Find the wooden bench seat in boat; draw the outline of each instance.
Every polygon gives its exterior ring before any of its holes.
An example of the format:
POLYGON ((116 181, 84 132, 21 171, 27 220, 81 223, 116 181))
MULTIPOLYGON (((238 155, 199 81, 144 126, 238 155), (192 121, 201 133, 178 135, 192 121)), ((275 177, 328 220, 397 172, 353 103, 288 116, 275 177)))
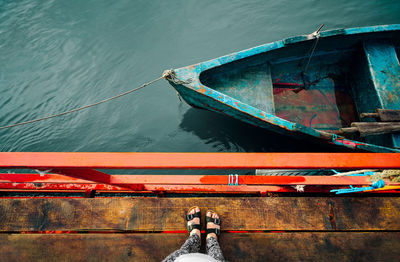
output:
POLYGON ((253 91, 255 95, 249 103, 251 105, 262 110, 267 113, 274 114, 275 110, 274 107, 274 103, 273 86, 271 74, 271 67, 269 63, 266 63, 261 67, 265 70, 264 73, 258 74, 254 80, 254 84, 253 91))
POLYGON ((126 198, 20 198, 0 199, 0 257, 13 261, 160 261, 171 252, 179 248, 184 242, 187 236, 184 215, 189 207, 197 205, 201 208, 203 216, 207 209, 212 209, 219 213, 222 219, 222 231, 220 243, 226 259, 233 262, 238 261, 395 261, 400 255, 400 198, 396 197, 364 196, 328 197, 243 197, 162 198, 148 197, 126 198))
POLYGON ((228 65, 224 68, 217 67, 206 71, 201 74, 201 81, 207 86, 213 89, 261 110, 267 113, 274 114, 275 111, 274 106, 273 86, 271 74, 271 68, 270 63, 266 62, 261 64, 258 63, 254 65, 248 66, 245 62, 241 65, 228 65))
MULTIPOLYGON (((368 41, 365 41, 363 46, 368 66, 371 82, 376 93, 377 104, 375 109, 378 108, 387 109, 400 110, 400 68, 399 59, 396 53, 395 47, 393 45, 390 41, 382 40, 372 40, 368 41)), ((400 147, 400 134, 392 134, 393 145, 396 147, 400 147)))

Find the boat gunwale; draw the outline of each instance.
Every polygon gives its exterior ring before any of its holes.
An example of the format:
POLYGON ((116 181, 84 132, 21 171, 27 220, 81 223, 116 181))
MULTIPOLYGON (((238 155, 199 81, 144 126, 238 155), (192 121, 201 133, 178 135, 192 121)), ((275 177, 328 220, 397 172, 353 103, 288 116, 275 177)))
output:
MULTIPOLYGON (((178 71, 190 68, 191 70, 195 69, 198 76, 205 71, 231 62, 274 50, 302 42, 317 39, 314 37, 310 37, 310 35, 298 35, 300 36, 289 37, 284 39, 271 42, 235 52, 212 59, 188 66, 182 67, 174 70, 178 71)), ((323 38, 336 36, 343 35, 353 35, 362 34, 383 32, 398 31, 400 30, 400 24, 393 24, 389 25, 382 25, 363 27, 359 27, 344 29, 333 29, 319 32, 319 38, 323 38)))

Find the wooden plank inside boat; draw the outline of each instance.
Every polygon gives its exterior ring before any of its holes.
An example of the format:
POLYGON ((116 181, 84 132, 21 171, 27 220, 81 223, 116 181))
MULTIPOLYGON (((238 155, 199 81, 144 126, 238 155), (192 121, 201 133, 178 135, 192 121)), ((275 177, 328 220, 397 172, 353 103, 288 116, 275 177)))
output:
POLYGON ((186 238, 184 214, 190 206, 199 205, 203 213, 208 209, 212 209, 219 213, 222 219, 221 246, 228 261, 265 261, 265 257, 281 261, 329 261, 340 258, 348 261, 368 259, 373 261, 381 259, 390 260, 400 255, 400 197, 361 197, 281 197, 213 198, 104 198, 84 199, 80 198, 28 199, 0 199, 0 206, 0 256, 21 260, 39 260, 44 257, 49 261, 67 260, 72 261, 159 261, 168 254, 181 246, 186 238), (71 234, 58 234, 62 232, 71 234))
POLYGON ((372 135, 391 134, 400 132, 400 122, 353 122, 352 124, 351 122, 351 127, 342 128, 341 127, 337 133, 343 135, 354 134, 358 134, 362 137, 370 136, 372 135))
POLYGON ((400 123, 398 122, 354 122, 350 125, 357 128, 360 135, 362 137, 370 135, 374 135, 392 133, 400 132, 400 123))
POLYGON ((378 108, 376 113, 361 113, 360 116, 362 118, 375 118, 380 121, 385 122, 396 122, 400 121, 400 110, 379 109, 378 108))

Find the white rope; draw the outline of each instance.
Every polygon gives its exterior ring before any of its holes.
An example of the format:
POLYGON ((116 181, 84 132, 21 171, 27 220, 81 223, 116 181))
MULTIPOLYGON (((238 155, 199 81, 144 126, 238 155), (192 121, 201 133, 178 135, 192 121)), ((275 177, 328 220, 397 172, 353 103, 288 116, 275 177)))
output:
POLYGON ((309 57, 308 61, 303 71, 303 73, 306 73, 310 62, 315 50, 319 40, 320 35, 320 31, 324 25, 323 23, 317 30, 309 35, 308 36, 309 39, 316 39, 316 40, 310 50, 311 51, 309 57))
POLYGON ((118 98, 129 94, 139 90, 156 82, 164 78, 166 78, 169 76, 165 71, 162 76, 144 84, 138 87, 125 92, 117 95, 97 102, 92 104, 87 105, 77 108, 73 109, 60 113, 32 120, 17 123, 5 126, 1 126, 0 129, 4 129, 22 125, 33 123, 53 118, 68 114, 75 112, 105 103, 118 98))

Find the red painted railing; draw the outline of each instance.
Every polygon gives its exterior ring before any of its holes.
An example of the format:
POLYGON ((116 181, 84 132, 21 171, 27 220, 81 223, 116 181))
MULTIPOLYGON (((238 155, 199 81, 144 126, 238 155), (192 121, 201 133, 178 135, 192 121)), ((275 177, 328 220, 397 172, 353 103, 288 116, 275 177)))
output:
POLYGON ((58 153, 38 152, 33 153, 27 152, 0 152, 0 168, 87 168, 110 169, 188 169, 192 168, 207 169, 245 169, 262 168, 266 169, 299 168, 393 168, 400 168, 400 154, 396 153, 86 153, 70 152, 66 153, 56 152, 58 153))
MULTIPOLYGON (((23 190, 81 190, 145 192, 178 192, 237 193, 296 192, 295 186, 301 185, 306 187, 305 192, 328 192, 333 188, 370 185, 371 181, 364 176, 346 176, 342 177, 322 176, 258 176, 250 175, 246 176, 226 175, 110 175, 95 169, 247 169, 367 169, 400 169, 400 154, 384 153, 54 153, 0 152, 0 169, 26 169, 47 170, 46 174, 0 174, 0 189, 23 190)), ((400 186, 400 184, 385 181, 388 186, 400 186)))

